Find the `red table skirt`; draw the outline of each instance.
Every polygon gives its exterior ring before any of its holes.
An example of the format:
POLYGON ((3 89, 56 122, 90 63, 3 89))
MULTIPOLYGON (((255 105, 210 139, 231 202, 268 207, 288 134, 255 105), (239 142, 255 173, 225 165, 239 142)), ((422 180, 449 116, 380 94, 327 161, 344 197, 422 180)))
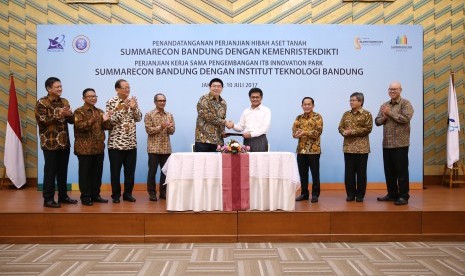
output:
POLYGON ((231 211, 246 210, 250 209, 249 179, 249 154, 222 154, 222 169, 223 191, 223 211, 231 211))

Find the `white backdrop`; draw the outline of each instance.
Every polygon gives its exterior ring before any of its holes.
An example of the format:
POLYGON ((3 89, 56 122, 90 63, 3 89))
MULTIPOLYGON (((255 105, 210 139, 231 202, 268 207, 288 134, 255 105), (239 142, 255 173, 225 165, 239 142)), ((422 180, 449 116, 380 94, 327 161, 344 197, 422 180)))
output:
MULTIPOLYGON (((196 115, 196 104, 200 96, 208 92, 207 84, 214 77, 220 77, 225 84, 222 95, 228 104, 227 118, 237 122, 242 111, 250 104, 247 94, 251 87, 260 87, 264 92, 263 104, 269 106, 272 112, 272 124, 268 137, 272 151, 295 151, 298 140, 292 139, 291 130, 295 117, 302 112, 301 101, 305 95, 315 98, 315 111, 322 115, 324 122, 322 138, 321 182, 343 182, 344 165, 342 147, 342 138, 337 129, 342 113, 349 109, 349 95, 356 91, 365 93, 365 107, 375 118, 381 104, 389 99, 387 89, 390 82, 399 80, 403 87, 402 96, 410 100, 415 110, 411 124, 412 128, 410 154, 410 181, 422 183, 423 167, 423 79, 422 65, 423 33, 421 26, 392 25, 388 26, 322 25, 38 25, 37 36, 37 98, 47 95, 43 84, 48 77, 53 76, 60 78, 63 86, 63 96, 69 100, 73 110, 82 105, 82 91, 88 87, 94 88, 99 96, 98 107, 105 109, 105 102, 115 94, 114 82, 121 77, 130 83, 132 95, 138 98, 143 115, 154 108, 153 96, 160 91, 167 96, 166 110, 174 114, 176 125, 176 132, 171 139, 174 152, 190 151, 194 138, 196 115)), ((368 182, 384 182, 382 154, 382 127, 374 127, 370 136, 371 148, 368 164, 368 182)), ((137 126, 138 150, 136 182, 145 184, 147 171, 146 135, 143 120, 137 126)), ((72 154, 70 158, 68 182, 78 183, 77 158, 72 154)), ((41 184, 43 177, 43 155, 39 148, 38 177, 41 184)), ((110 183, 108 159, 106 154, 103 183, 110 183)), ((71 125, 71 142, 74 142, 71 125)))

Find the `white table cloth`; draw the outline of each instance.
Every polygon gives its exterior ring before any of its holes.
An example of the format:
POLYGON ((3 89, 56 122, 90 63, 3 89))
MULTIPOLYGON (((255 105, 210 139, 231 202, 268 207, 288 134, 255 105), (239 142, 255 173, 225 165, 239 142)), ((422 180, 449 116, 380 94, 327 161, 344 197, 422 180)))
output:
MULTIPOLYGON (((162 170, 166 174, 167 194, 167 210, 172 211, 207 211, 222 210, 223 206, 222 195, 222 159, 220 153, 172 153, 162 170)), ((300 181, 295 154, 288 152, 265 152, 261 153, 249 153, 250 189, 250 210, 280 210, 291 211, 295 209, 295 191, 300 185, 300 181)))

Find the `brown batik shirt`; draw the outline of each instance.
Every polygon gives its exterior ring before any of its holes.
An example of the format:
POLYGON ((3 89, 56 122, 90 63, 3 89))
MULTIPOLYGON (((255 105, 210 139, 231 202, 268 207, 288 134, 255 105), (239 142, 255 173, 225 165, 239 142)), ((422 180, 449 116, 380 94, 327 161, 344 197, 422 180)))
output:
POLYGON ((304 134, 298 138, 297 154, 320 154, 321 152, 320 137, 322 133, 323 129, 323 120, 320 114, 312 112, 308 114, 302 114, 296 117, 292 129, 294 137, 297 130, 303 130, 304 134))
POLYGON ((368 110, 361 109, 357 111, 350 110, 344 113, 341 119, 338 129, 340 134, 344 136, 343 149, 343 153, 365 154, 370 152, 369 133, 371 133, 373 125, 373 121, 371 113, 368 110), (345 130, 350 130, 350 134, 345 135, 343 134, 345 130))
POLYGON ((383 104, 389 106, 391 111, 391 115, 384 118, 381 109, 379 112, 375 120, 375 124, 378 126, 383 125, 383 148, 393 148, 406 147, 410 145, 410 121, 413 116, 414 110, 410 102, 405 99, 401 98, 395 102, 391 100, 383 104))
POLYGON ((53 100, 50 96, 45 96, 38 100, 35 107, 35 116, 39 129, 40 145, 43 150, 61 150, 70 148, 68 124, 73 124, 73 115, 71 115, 64 117, 60 115, 60 109, 66 106, 69 107, 69 101, 60 97, 53 100))
POLYGON ((75 138, 74 145, 74 151, 76 155, 95 155, 104 153, 105 143, 105 134, 104 130, 107 130, 111 128, 110 119, 104 122, 103 119, 104 111, 91 105, 85 104, 83 106, 75 110, 74 115, 74 134, 75 138))

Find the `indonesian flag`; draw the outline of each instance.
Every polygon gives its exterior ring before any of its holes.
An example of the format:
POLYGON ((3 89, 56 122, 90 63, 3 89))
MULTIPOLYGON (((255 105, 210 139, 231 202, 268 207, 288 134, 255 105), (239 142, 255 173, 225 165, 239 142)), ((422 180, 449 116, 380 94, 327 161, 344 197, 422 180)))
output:
POLYGON ((8 121, 6 131, 5 145, 4 160, 7 176, 16 187, 19 188, 26 184, 26 178, 24 161, 23 150, 21 140, 21 127, 18 109, 18 105, 13 76, 12 74, 10 77, 10 82, 8 116, 8 121))
POLYGON ((454 163, 459 160, 459 135, 460 127, 458 110, 456 92, 455 92, 453 76, 452 73, 450 77, 450 82, 448 100, 448 120, 447 143, 447 167, 452 168, 454 163))

